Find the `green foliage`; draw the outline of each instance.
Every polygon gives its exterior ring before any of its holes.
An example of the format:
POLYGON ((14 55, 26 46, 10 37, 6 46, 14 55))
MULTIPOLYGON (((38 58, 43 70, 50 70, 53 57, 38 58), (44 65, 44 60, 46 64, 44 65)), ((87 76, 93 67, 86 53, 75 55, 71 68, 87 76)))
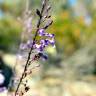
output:
POLYGON ((0 49, 8 51, 15 51, 16 50, 16 46, 19 40, 20 25, 20 24, 13 19, 11 18, 12 19, 7 18, 9 19, 4 19, 0 20, 0 49))
POLYGON ((54 32, 56 36, 56 40, 58 51, 62 53, 62 52, 67 55, 71 55, 73 52, 82 47, 85 46, 86 43, 89 42, 92 37, 96 35, 96 32, 94 31, 96 27, 96 23, 94 22, 95 18, 93 18, 93 21, 89 26, 85 24, 84 18, 82 17, 75 18, 71 16, 70 15, 70 11, 66 10, 68 11, 64 11, 59 14, 59 16, 54 17, 57 18, 53 21, 55 21, 53 25, 50 29, 49 31, 53 32, 53 34, 54 32))

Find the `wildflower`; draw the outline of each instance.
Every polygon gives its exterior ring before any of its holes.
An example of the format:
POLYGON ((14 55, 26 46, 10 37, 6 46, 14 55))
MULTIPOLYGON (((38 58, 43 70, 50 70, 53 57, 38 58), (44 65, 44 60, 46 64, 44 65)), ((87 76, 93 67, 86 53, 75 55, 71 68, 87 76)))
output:
POLYGON ((44 51, 45 46, 41 44, 35 44, 34 47, 35 51, 36 49, 37 51, 38 52, 44 51))
POLYGON ((23 50, 27 49, 28 48, 26 44, 25 43, 21 43, 20 45, 20 49, 23 50))
POLYGON ((45 47, 49 46, 47 45, 53 45, 51 46, 55 47, 55 43, 54 36, 55 38, 54 34, 48 33, 45 32, 45 29, 39 29, 38 33, 40 37, 41 35, 42 37, 45 36, 46 38, 47 39, 40 40, 40 44, 39 45, 37 44, 35 45, 35 49, 36 47, 40 52, 40 50, 43 51, 45 47))
POLYGON ((38 33, 40 37, 41 36, 45 36, 50 38, 54 38, 54 34, 49 33, 45 33, 45 30, 43 29, 39 29, 38 33))
POLYGON ((37 60, 41 58, 43 60, 47 60, 48 58, 49 57, 45 54, 40 52, 34 56, 34 60, 37 60))
POLYGON ((45 34, 45 30, 43 29, 39 29, 38 33, 40 37, 41 36, 44 36, 45 34))
POLYGON ((32 40, 28 40, 27 43, 27 47, 30 48, 32 47, 33 43, 33 41, 32 40))
POLYGON ((43 46, 48 46, 49 45, 49 41, 46 39, 44 40, 40 40, 40 44, 43 46))
POLYGON ((54 49, 55 47, 55 41, 53 37, 50 41, 49 39, 49 43, 53 46, 54 49))
POLYGON ((43 53, 39 53, 39 54, 43 60, 47 60, 48 58, 48 56, 47 55, 43 53))

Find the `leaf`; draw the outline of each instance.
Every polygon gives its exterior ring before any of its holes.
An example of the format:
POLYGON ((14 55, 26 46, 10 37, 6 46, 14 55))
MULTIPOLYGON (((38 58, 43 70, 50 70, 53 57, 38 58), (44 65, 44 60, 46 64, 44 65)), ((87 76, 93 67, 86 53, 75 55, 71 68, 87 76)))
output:
POLYGON ((39 10, 37 8, 36 11, 37 15, 41 18, 42 16, 39 10))

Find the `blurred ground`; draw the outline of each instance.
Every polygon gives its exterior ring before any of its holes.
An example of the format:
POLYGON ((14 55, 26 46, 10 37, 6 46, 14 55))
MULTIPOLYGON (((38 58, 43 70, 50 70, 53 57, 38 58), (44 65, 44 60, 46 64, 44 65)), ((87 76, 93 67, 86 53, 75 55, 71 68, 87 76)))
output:
MULTIPOLYGON (((32 89, 28 92, 31 92, 32 96, 96 96, 96 76, 91 74, 89 71, 90 71, 90 66, 88 68, 88 63, 91 62, 90 64, 94 61, 91 60, 91 58, 88 58, 85 53, 88 52, 90 48, 88 47, 87 46, 88 50, 84 51, 83 50, 85 50, 85 48, 82 49, 82 51, 81 50, 77 52, 78 54, 75 53, 74 56, 70 57, 70 59, 66 61, 62 61, 63 65, 65 64, 65 66, 61 68, 58 68, 52 67, 49 69, 43 74, 41 70, 42 70, 42 66, 34 69, 33 70, 32 78, 29 80, 29 84, 31 88, 32 89), (70 65, 71 60, 72 61, 74 61, 74 64, 72 65, 70 65), (78 57, 79 53, 81 54, 81 53, 84 54, 80 57, 78 57), (41 76, 41 72, 43 75, 42 79, 41 76), (87 58, 89 60, 86 60, 87 58), (78 62, 78 67, 77 65, 78 62), (86 59, 85 58, 86 56, 86 59), (83 64, 85 65, 82 65, 83 64), (79 67, 80 66, 82 67, 79 67), (84 71, 86 72, 83 72, 84 71), (83 53, 82 52, 83 51, 83 53)), ((4 60, 5 60, 7 64, 9 64, 14 67, 15 62, 14 61, 16 60, 16 56, 14 55, 9 54, 5 54, 4 56, 4 60)), ((30 95, 26 95, 24 96, 28 96, 30 95)), ((92 65, 91 66, 92 68, 92 65)), ((19 69, 18 70, 19 72, 19 69)))

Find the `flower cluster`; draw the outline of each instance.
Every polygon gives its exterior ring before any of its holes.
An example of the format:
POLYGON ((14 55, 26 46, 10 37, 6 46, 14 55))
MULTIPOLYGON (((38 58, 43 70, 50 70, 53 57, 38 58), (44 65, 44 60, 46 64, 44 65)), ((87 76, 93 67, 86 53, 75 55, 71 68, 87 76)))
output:
MULTIPOLYGON (((18 93, 21 96, 22 96, 26 93, 23 93, 29 90, 29 86, 27 86, 27 83, 25 87, 24 85, 24 89, 23 91, 21 90, 20 92, 19 88, 20 90, 20 85, 23 84, 23 80, 28 76, 26 75, 30 75, 32 73, 32 69, 30 68, 29 68, 32 64, 33 61, 36 61, 40 59, 40 58, 44 60, 47 60, 48 58, 48 57, 45 53, 45 48, 51 45, 51 46, 55 48, 55 38, 54 34, 48 33, 46 31, 47 28, 51 25, 53 21, 50 19, 51 17, 49 14, 49 10, 52 8, 50 7, 48 1, 50 0, 43 0, 42 5, 42 6, 41 10, 37 9, 36 12, 36 13, 39 18, 37 21, 38 21, 36 25, 35 33, 33 36, 32 31, 33 31, 32 18, 30 11, 26 10, 28 11, 24 13, 26 13, 24 16, 22 24, 23 23, 24 34, 22 35, 26 35, 22 37, 25 39, 23 43, 20 44, 20 48, 21 52, 23 52, 27 53, 26 60, 26 62, 24 66, 24 70, 18 84, 15 92, 15 96, 17 96, 18 93), (36 38, 39 37, 39 40, 36 38), (27 38, 27 42, 26 40, 27 38), (33 53, 35 54, 32 54, 33 53)), ((27 0, 26 0, 27 2, 29 1, 27 0)))
MULTIPOLYGON (((34 45, 32 40, 28 40, 27 43, 22 43, 20 46, 21 51, 22 50, 26 50, 32 47, 33 45, 33 49, 38 52, 35 53, 42 53, 43 54, 44 49, 50 45, 53 47, 55 47, 55 45, 54 34, 48 33, 45 32, 45 29, 39 29, 38 31, 38 35, 41 37, 46 37, 46 39, 42 39, 38 42, 40 43, 36 43, 35 41, 34 45)), ((43 57, 45 56, 41 55, 42 59, 45 59, 43 57)))
POLYGON ((52 45, 54 48, 55 46, 54 34, 48 33, 46 33, 44 29, 39 29, 38 34, 40 35, 38 36, 43 36, 48 37, 46 39, 42 39, 40 40, 40 44, 35 44, 35 48, 39 51, 43 51, 45 47, 49 46, 47 45, 52 45))

